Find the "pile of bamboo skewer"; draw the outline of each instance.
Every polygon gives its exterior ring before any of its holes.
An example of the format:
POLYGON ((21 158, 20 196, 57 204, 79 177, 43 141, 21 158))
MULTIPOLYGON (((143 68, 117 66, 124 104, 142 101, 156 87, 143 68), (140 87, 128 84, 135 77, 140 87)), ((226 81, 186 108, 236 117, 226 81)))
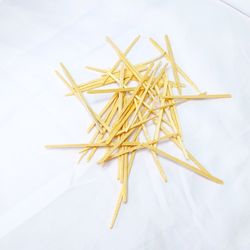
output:
POLYGON ((103 164, 113 159, 118 159, 118 171, 117 178, 121 184, 121 189, 110 226, 112 228, 117 217, 122 202, 126 203, 128 195, 128 180, 137 150, 145 149, 149 151, 152 156, 158 171, 163 180, 167 182, 167 176, 160 161, 159 156, 179 164, 201 176, 219 184, 223 184, 223 181, 215 177, 205 169, 202 165, 186 148, 183 143, 182 131, 177 111, 177 106, 192 100, 202 100, 218 98, 227 98, 232 97, 228 94, 209 94, 200 91, 198 87, 180 67, 176 63, 168 36, 164 37, 165 45, 163 49, 153 38, 148 39, 159 53, 157 57, 143 62, 139 64, 133 64, 127 57, 128 54, 138 41, 141 36, 137 36, 131 43, 123 53, 108 36, 107 41, 112 47, 118 56, 118 60, 111 69, 103 69, 92 67, 85 67, 101 74, 99 78, 93 80, 82 84, 77 84, 65 66, 61 63, 61 68, 64 76, 56 70, 57 75, 66 85, 71 92, 66 95, 70 96, 74 95, 83 105, 93 119, 87 131, 88 133, 95 129, 93 137, 89 143, 54 145, 47 145, 46 148, 80 148, 81 155, 79 163, 86 154, 87 160, 91 160, 97 149, 101 147, 107 149, 98 163, 103 164), (98 115, 93 109, 88 103, 84 96, 86 94, 105 94, 112 93, 111 97, 98 115), (184 160, 172 155, 164 150, 160 149, 158 145, 163 142, 171 142, 182 152, 184 160), (191 87, 195 94, 191 95, 184 95, 185 87, 191 87))

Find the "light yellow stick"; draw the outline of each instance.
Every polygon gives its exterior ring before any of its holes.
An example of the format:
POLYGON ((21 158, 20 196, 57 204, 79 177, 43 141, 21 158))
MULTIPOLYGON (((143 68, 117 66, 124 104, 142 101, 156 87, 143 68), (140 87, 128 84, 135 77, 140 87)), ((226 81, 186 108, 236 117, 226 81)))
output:
POLYGON ((140 74, 136 69, 129 61, 126 57, 114 43, 109 37, 106 37, 106 41, 111 45, 120 58, 120 60, 122 60, 127 67, 134 75, 139 82, 143 81, 142 80, 142 78, 140 74))
MULTIPOLYGON (((116 148, 120 146, 122 142, 128 138, 131 134, 131 131, 132 133, 134 129, 131 130, 124 135, 121 140, 118 141, 112 149, 108 150, 105 154, 98 162, 99 163, 104 163, 109 157, 116 148)), ((131 109, 130 112, 127 113, 127 116, 129 116, 131 112, 132 111, 135 109, 131 109)), ((106 143, 110 143, 107 141, 106 139, 106 143)), ((140 119, 142 122, 142 117, 140 119)), ((126 117, 123 118, 126 119, 126 117)), ((123 123, 124 125, 124 122, 123 123)))
MULTIPOLYGON (((70 82, 71 82, 72 86, 70 88, 70 84, 66 83, 68 81, 64 80, 63 82, 74 92, 76 96, 85 107, 90 114, 94 120, 96 124, 99 129, 100 132, 102 132, 102 130, 100 127, 100 123, 105 129, 110 130, 108 126, 98 117, 89 105, 86 100, 83 96, 78 90, 78 88, 73 78, 69 72, 63 64, 62 63, 60 64, 63 70, 65 75, 66 75, 70 82)), ((60 78, 61 80, 65 79, 59 74, 61 73, 57 72, 57 75, 61 77, 60 78)))
MULTIPOLYGON (((170 104, 172 104, 169 109, 171 114, 171 117, 174 122, 175 126, 177 130, 181 137, 182 135, 182 133, 180 124, 177 112, 174 101, 171 99, 172 100, 168 100, 170 104)), ((169 96, 172 96, 173 95, 172 88, 169 84, 168 87, 167 92, 169 96)))
MULTIPOLYGON (((188 150, 186 150, 189 158, 191 161, 203 171, 206 173, 210 174, 202 165, 188 150)), ((182 150, 181 146, 176 138, 171 138, 171 139, 180 149, 181 150, 182 150)))
MULTIPOLYGON (((188 163, 181 160, 176 157, 172 156, 172 155, 163 151, 159 149, 154 147, 147 144, 142 144, 135 147, 129 149, 125 152, 130 152, 141 149, 146 148, 147 148, 159 155, 166 158, 183 166, 199 175, 204 177, 214 182, 219 184, 223 184, 223 181, 217 178, 212 175, 207 171, 206 172, 203 170, 199 169, 188 163)), ((122 153, 124 152, 120 152, 120 154, 122 153)), ((118 156, 120 155, 116 155, 116 157, 118 156)))
MULTIPOLYGON (((154 140, 159 139, 160 134, 160 130, 162 122, 163 115, 164 109, 161 109, 159 112, 158 120, 156 126, 154 134, 154 140)), ((166 95, 167 93, 168 81, 166 72, 163 73, 165 73, 163 78, 164 78, 165 82, 164 80, 163 91, 163 95, 166 95)), ((161 105, 165 104, 164 103, 164 99, 161 99, 161 105)), ((157 146, 157 142, 154 146, 156 147, 157 146)))
POLYGON ((183 101, 176 102, 172 104, 168 104, 162 105, 158 107, 152 109, 152 111, 155 111, 161 109, 165 109, 170 107, 174 105, 178 105, 183 103, 186 102, 187 102, 187 100, 183 100, 183 101))
MULTIPOLYGON (((123 125, 126 121, 130 115, 134 110, 134 106, 132 104, 134 103, 130 102, 128 102, 125 106, 124 108, 123 106, 122 114, 112 128, 110 133, 107 139, 107 143, 110 143, 111 141, 119 131, 119 130, 123 125), (129 103, 129 105, 127 104, 129 103)), ((141 86, 142 85, 138 85, 138 86, 134 92, 131 98, 132 102, 133 101, 134 97, 139 90, 141 86)))
MULTIPOLYGON (((117 98, 115 98, 113 104, 113 106, 111 105, 112 106, 108 109, 110 109, 106 116, 105 121, 107 124, 111 124, 109 123, 111 122, 114 115, 115 111, 114 109, 117 102, 117 98)), ((99 136, 99 131, 96 131, 90 142, 90 143, 94 143, 96 139, 101 138, 101 136, 99 136)), ((79 164, 80 162, 84 156, 85 155, 88 153, 89 149, 89 148, 82 150, 82 154, 78 161, 79 164)), ((96 150, 97 149, 93 149, 90 154, 89 157, 91 156, 91 158, 94 154, 96 150)), ((104 133, 102 133, 103 135, 104 137, 104 133)))
MULTIPOLYGON (((188 158, 195 164, 199 167, 201 171, 205 171, 204 172, 209 174, 210 175, 211 175, 202 165, 187 149, 186 151, 188 155, 188 158)), ((182 146, 179 142, 175 136, 170 136, 172 137, 169 137, 171 141, 175 143, 180 150, 182 151, 182 146)), ((162 132, 166 135, 164 136, 169 136, 169 131, 167 131, 167 129, 162 126, 161 127, 162 132)), ((160 140, 161 142, 161 137, 160 140)), ((162 138, 164 138, 163 136, 162 138)))
MULTIPOLYGON (((84 92, 94 90, 97 88, 104 86, 105 86, 108 84, 113 84, 116 82, 113 78, 109 76, 108 81, 107 79, 105 83, 103 83, 104 77, 99 78, 94 80, 92 80, 86 83, 80 83, 78 86, 79 91, 84 92)), ((147 67, 142 65, 145 65, 143 64, 139 64, 134 67, 140 72, 144 72, 143 71, 147 70, 147 67)), ((92 68, 90 69, 100 72, 106 72, 109 70, 105 70, 93 67, 88 66, 88 69, 92 68)), ((134 79, 133 75, 129 70, 124 77, 126 80, 131 77, 134 79)), ((114 77, 119 77, 120 72, 116 71, 112 74, 116 76, 114 77)), ((157 61, 158 58, 152 60, 147 62, 148 63, 157 61)), ((176 87, 176 84, 172 81, 169 82, 174 86, 172 87, 176 87)), ((66 94, 66 96, 71 96, 75 94, 71 92, 71 93, 66 94)), ((180 87, 185 87, 185 84, 182 83, 181 82, 180 87)))
MULTIPOLYGON (((109 136, 107 140, 107 143, 109 143, 114 137, 118 132, 118 131, 123 125, 127 120, 132 112, 133 112, 134 108, 131 108, 131 106, 133 103, 134 98, 139 91, 142 84, 143 83, 140 83, 134 92, 132 96, 123 109, 121 113, 123 113, 122 114, 115 125, 114 127, 113 125, 112 131, 109 136)), ((147 78, 148 74, 151 70, 153 66, 154 65, 150 65, 148 69, 143 78, 143 81, 147 78)))
POLYGON ((171 62, 174 78, 175 82, 177 86, 178 93, 181 95, 182 94, 182 90, 180 86, 180 81, 179 76, 177 70, 175 61, 172 49, 169 38, 165 34, 165 41, 167 46, 169 58, 170 60, 170 64, 171 62))
MULTIPOLYGON (((109 84, 115 84, 116 82, 113 78, 109 76, 108 81, 107 79, 105 83, 103 83, 103 81, 105 78, 106 77, 102 77, 94 80, 89 81, 85 83, 80 83, 78 86, 79 91, 84 92, 94 89, 104 86, 108 85, 109 84)), ((147 66, 138 66, 140 67, 136 67, 136 68, 139 72, 143 72, 147 70, 147 66)), ((125 80, 132 77, 134 79, 133 75, 130 71, 128 72, 127 72, 125 76, 125 80)), ((68 93, 67 92, 66 96, 71 96, 75 94, 72 92, 68 93)), ((114 72, 115 76, 119 76, 119 73, 115 73, 114 72)))
MULTIPOLYGON (((117 95, 118 94, 114 94, 112 97, 105 106, 99 114, 100 117, 102 117, 107 111, 110 107, 116 100, 118 98, 117 95)), ((95 127, 95 123, 93 121, 89 127, 88 127, 87 131, 88 133, 95 127)))
MULTIPOLYGON (((124 55, 126 56, 136 43, 140 38, 140 36, 137 36, 132 42, 129 46, 125 51, 124 55)), ((122 61, 123 60, 119 59, 112 68, 109 72, 112 73, 113 73, 113 72, 119 65, 122 61)), ((108 78, 108 74, 107 76, 104 80, 103 83, 105 83, 108 78)))
POLYGON ((109 157, 112 153, 115 150, 131 135, 134 131, 134 129, 131 129, 130 131, 123 135, 119 141, 115 143, 115 145, 105 153, 105 155, 97 162, 100 163, 104 163, 109 157))
MULTIPOLYGON (((105 83, 103 83, 104 77, 99 78, 95 80, 90 81, 86 83, 83 83, 79 84, 79 91, 84 92, 94 89, 111 84, 115 84, 117 82, 114 79, 109 76, 108 81, 107 79, 105 83)), ((145 65, 144 67, 140 67, 136 68, 139 72, 143 72, 147 70, 147 68, 145 65)), ((128 71, 125 76, 125 78, 126 80, 131 77, 133 77, 133 74, 129 71, 128 71)), ((72 94, 74 93, 69 93, 65 95, 68 96, 74 95, 72 94)), ((116 73, 115 76, 118 77, 119 77, 119 73, 116 73)), ((134 77, 133 79, 135 79, 134 77)))
MULTIPOLYGON (((144 100, 142 103, 148 110, 148 111, 156 116, 158 116, 158 113, 155 111, 161 108, 160 107, 155 109, 153 109, 153 108, 148 105, 150 104, 147 104, 144 100)), ((164 123, 170 126, 171 126, 169 122, 163 117, 162 120, 164 123)), ((135 96, 136 99, 140 101, 142 99, 138 96, 135 96)), ((167 108, 167 106, 169 107, 173 105, 173 104, 169 105, 166 105, 167 108)), ((119 133, 118 131, 117 135, 119 133)), ((130 126, 133 127, 135 126, 130 126)))
MULTIPOLYGON (((100 163, 104 162, 105 158, 109 156, 109 154, 111 154, 116 148, 120 146, 122 142, 128 138, 133 131, 134 130, 130 130, 127 134, 123 135, 120 141, 116 144, 115 145, 111 150, 108 150, 99 162, 100 163)), ((134 107, 133 104, 130 110, 126 115, 121 122, 123 124, 124 124, 126 120, 133 111, 134 109, 134 107)), ((107 138, 106 143, 110 143, 111 139, 109 142, 107 138)), ((120 125, 119 129, 121 127, 120 125)))
MULTIPOLYGON (((122 182, 123 182, 123 178, 124 170, 123 172, 124 164, 124 157, 122 154, 122 156, 118 158, 118 179, 122 182)), ((125 88, 124 87, 124 80, 125 68, 123 62, 121 65, 120 73, 120 77, 119 81, 121 89, 125 88)), ((119 97, 118 114, 118 118, 120 117, 122 109, 124 102, 124 94, 125 93, 119 92, 119 97)), ((121 136, 119 136, 118 138, 120 141, 121 137, 121 136)))
MULTIPOLYGON (((124 180, 123 187, 124 193, 123 198, 123 202, 126 203, 127 201, 127 197, 128 181, 128 154, 124 154, 123 157, 123 172, 124 170, 123 179, 124 180)), ((124 103, 125 105, 127 101, 127 97, 125 95, 123 101, 123 105, 124 107, 124 103)), ((126 129, 127 123, 127 121, 124 125, 125 130, 126 129)), ((122 147, 122 149, 126 150, 127 147, 125 146, 126 147, 122 147)))
MULTIPOLYGON (((161 176, 165 182, 167 181, 167 177, 162 166, 161 165, 161 164, 156 154, 152 151, 151 152, 151 153, 158 169, 161 176)), ((150 141, 150 138, 147 130, 144 124, 142 124, 142 127, 144 134, 145 137, 147 142, 150 141)), ((142 117, 141 112, 138 112, 138 116, 141 121, 142 119, 142 117)), ((135 99, 135 103, 136 105, 136 101, 135 99)))
MULTIPOLYGON (((177 138, 182 149, 183 154, 184 156, 187 160, 189 159, 188 156, 187 152, 182 141, 182 132, 178 115, 175 105, 174 106, 174 102, 171 98, 171 100, 169 100, 169 103, 173 104, 169 109, 170 109, 171 117, 174 122, 175 128, 177 129, 179 136, 177 138)), ((172 90, 172 86, 168 85, 168 89, 167 93, 171 96, 173 95, 172 90)), ((168 114, 167 112, 166 114, 168 114)))
POLYGON ((120 130, 121 131, 117 133, 117 136, 127 132, 129 131, 129 130, 137 127, 143 124, 144 124, 149 121, 157 117, 155 116, 151 117, 150 117, 139 122, 135 123, 133 123, 135 124, 131 126, 128 130, 128 131, 126 130, 128 129, 124 129, 120 130))
POLYGON ((143 77, 142 82, 138 84, 138 85, 132 95, 130 99, 123 108, 120 115, 118 120, 116 124, 112 129, 113 131, 110 136, 109 140, 111 140, 117 131, 119 129, 123 126, 126 121, 124 118, 131 109, 130 108, 132 104, 133 106, 133 101, 134 99, 140 91, 141 87, 143 86, 143 82, 147 79, 153 67, 153 64, 151 64, 148 68, 144 76, 143 77))
MULTIPOLYGON (((201 171, 203 171, 211 175, 201 164, 202 163, 198 162, 199 161, 195 158, 194 157, 190 152, 186 150, 189 158, 190 158, 191 161, 197 165, 197 167, 199 167, 201 171)), ((170 140, 176 144, 181 151, 182 151, 182 146, 178 143, 180 142, 176 139, 177 138, 173 136, 169 138, 171 139, 170 140)), ((162 125, 161 128, 161 129, 163 133, 167 136, 169 135, 169 133, 166 128, 165 129, 162 125)))
POLYGON ((128 87, 130 88, 115 88, 105 89, 101 89, 91 90, 86 93, 91 94, 100 94, 111 93, 116 92, 114 93, 120 92, 124 92, 133 91, 137 88, 133 87, 128 87))
POLYGON ((215 177, 204 172, 199 169, 198 169, 190 164, 181 160, 176 157, 172 156, 172 155, 165 152, 159 149, 152 146, 145 146, 148 148, 151 150, 152 150, 159 155, 160 155, 166 158, 183 166, 199 175, 200 175, 214 182, 219 184, 223 184, 223 181, 215 177))
MULTIPOLYGON (((176 67, 178 71, 182 76, 190 85, 192 87, 199 93, 201 93, 201 92, 197 86, 189 77, 176 63, 176 67)), ((162 55, 164 55, 165 59, 166 58, 169 62, 170 60, 168 53, 165 51, 164 50, 154 39, 151 38, 149 39, 153 46, 157 48, 155 49, 158 49, 162 55)))
POLYGON ((229 94, 204 94, 202 95, 183 95, 177 96, 179 95, 175 96, 174 95, 172 96, 166 96, 162 98, 169 99, 194 99, 192 100, 199 99, 210 99, 225 98, 229 98, 233 97, 229 94))
MULTIPOLYGON (((102 78, 102 83, 105 78, 106 76, 107 78, 107 73, 112 74, 110 75, 108 76, 113 79, 111 75, 115 75, 113 76, 118 77, 120 76, 120 70, 116 70, 112 72, 114 73, 110 73, 110 70, 108 69, 104 69, 96 67, 90 66, 85 66, 85 69, 92 70, 90 71, 95 71, 101 73, 103 73, 102 78)), ((146 64, 145 66, 138 65, 135 65, 135 66, 137 69, 138 70, 142 68, 146 68, 146 64)))
MULTIPOLYGON (((112 107, 112 108, 107 121, 109 125, 110 123, 111 125, 111 123, 114 118, 116 112, 118 108, 118 100, 117 100, 112 107)), ((87 161, 91 160, 91 159, 96 151, 97 150, 97 146, 96 148, 93 148, 91 153, 89 155, 87 159, 87 161)), ((99 134, 99 137, 98 135, 97 140, 102 140, 104 136, 104 134, 99 134)))
MULTIPOLYGON (((168 83, 173 87, 177 88, 177 84, 173 81, 169 80, 168 83)), ((162 87, 164 83, 163 79, 162 81, 161 79, 159 82, 159 87, 162 87)), ((180 82, 180 86, 181 88, 185 88, 186 86, 186 84, 180 82)))
MULTIPOLYGON (((83 148, 100 147, 110 147, 114 146, 114 143, 106 144, 108 143, 102 142, 98 142, 96 143, 88 143, 64 144, 57 144, 45 145, 46 148, 51 149, 55 149, 62 148, 60 149, 73 148, 83 148)), ((123 146, 135 146, 140 144, 140 142, 136 141, 138 142, 124 142, 120 145, 123 146)))
MULTIPOLYGON (((83 148, 102 147, 112 147, 116 144, 112 143, 108 144, 102 141, 101 142, 91 143, 84 143, 66 144, 55 144, 45 145, 46 148, 51 149, 77 148, 83 148)), ((165 139, 174 138, 178 135, 169 133, 170 134, 157 138, 159 139, 152 140, 147 142, 131 141, 126 141, 121 144, 120 147, 127 146, 137 146, 143 144, 149 144, 147 145, 158 143, 167 140, 165 139)))
POLYGON ((145 98, 148 93, 150 87, 153 88, 157 81, 161 78, 163 73, 165 72, 166 68, 166 66, 162 69, 159 75, 153 83, 152 84, 153 76, 157 71, 160 66, 160 64, 158 64, 155 70, 152 75, 152 76, 147 84, 147 85, 141 97, 141 99, 139 103, 138 105, 137 103, 137 107, 135 113, 134 113, 132 118, 131 119, 130 125, 129 125, 127 129, 129 130, 130 126, 132 126, 136 117, 145 98))
MULTIPOLYGON (((123 187, 122 188, 119 195, 117 200, 115 209, 113 214, 112 219, 110 226, 110 229, 112 229, 116 220, 123 198, 123 196, 124 192, 123 187)), ((129 177, 132 168, 136 152, 135 150, 131 155, 131 156, 128 166, 128 175, 129 177)), ((137 139, 139 135, 140 130, 138 130, 135 134, 133 138, 133 140, 137 140, 137 139)))
MULTIPOLYGON (((147 148, 149 146, 153 146, 153 144, 155 144, 161 141, 155 140, 152 141, 149 141, 145 143, 138 143, 138 144, 130 147, 126 149, 121 150, 117 153, 110 155, 109 158, 106 159, 105 162, 121 156, 135 151, 139 149, 147 148)), ((169 140, 172 136, 171 134, 168 136, 164 136, 165 140, 167 139, 169 140)))
MULTIPOLYGON (((170 107, 174 105, 176 106, 180 104, 184 103, 191 100, 191 98, 187 98, 187 99, 182 100, 178 102, 174 102, 174 101, 168 104, 162 105, 153 109, 152 110, 154 111, 160 109, 164 109, 170 107)), ((167 99, 174 99, 173 97, 175 96, 172 96, 168 95, 170 96, 166 96, 160 97, 164 99, 164 98, 167 99), (167 98, 168 97, 170 98, 167 98)), ((206 95, 206 92, 204 92, 199 95, 203 96, 201 95, 206 95)), ((173 87, 172 85, 171 87, 173 87)))
MULTIPOLYGON (((107 108, 110 109, 105 118, 104 119, 105 122, 109 124, 111 120, 112 115, 113 116, 112 112, 113 114, 113 110, 114 106, 109 107, 111 108, 107 108)), ((89 148, 86 148, 84 149, 80 152, 81 154, 80 158, 79 156, 78 164, 79 164, 85 155, 89 152, 89 148)), ((97 139, 99 135, 99 131, 97 130, 93 136, 90 142, 90 143, 94 143, 96 139, 97 139)), ((114 103, 118 102, 117 101, 117 97, 115 100, 114 98, 114 103)))
MULTIPOLYGON (((162 55, 157 57, 141 63, 140 64, 136 64, 135 67, 136 69, 141 71, 142 70, 146 70, 148 64, 154 63, 154 62, 159 60, 165 56, 162 55)), ((106 77, 107 72, 109 72, 112 70, 99 68, 97 67, 89 66, 85 66, 85 68, 89 70, 94 71, 101 73, 103 73, 103 76, 106 77)), ((120 72, 120 70, 116 70, 111 74, 113 74, 117 77, 119 76, 120 72)), ((132 73, 128 73, 129 75, 132 73)), ((125 53, 124 54, 125 56, 125 53)), ((125 77, 126 79, 126 76, 125 77)), ((91 81, 90 82, 91 84, 91 81)))

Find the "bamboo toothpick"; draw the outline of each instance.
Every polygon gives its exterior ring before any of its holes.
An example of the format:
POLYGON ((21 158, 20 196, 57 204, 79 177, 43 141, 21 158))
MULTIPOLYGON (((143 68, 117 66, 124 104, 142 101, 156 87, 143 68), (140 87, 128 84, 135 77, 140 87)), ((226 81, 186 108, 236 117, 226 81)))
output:
MULTIPOLYGON (((140 38, 140 36, 137 36, 132 42, 126 50, 124 54, 125 57, 137 42, 140 38)), ((122 60, 123 59, 119 59, 115 64, 110 71, 111 74, 117 67, 118 67, 122 60)), ((104 80, 103 82, 105 83, 106 79, 107 81, 108 76, 107 74, 107 76, 104 80)), ((111 43, 112 43, 111 39, 107 38, 108 39, 109 39, 111 43)))
POLYGON ((182 90, 180 86, 180 81, 176 65, 172 49, 169 38, 165 34, 165 41, 167 46, 168 52, 170 63, 171 63, 174 76, 175 84, 176 82, 178 92, 181 96, 182 93, 182 90))
MULTIPOLYGON (((199 93, 201 93, 201 92, 197 86, 189 77, 176 63, 176 67, 178 71, 182 76, 190 85, 195 90, 199 93)), ((153 46, 157 48, 155 49, 158 49, 163 56, 169 61, 170 61, 170 58, 167 52, 163 50, 163 48, 153 39, 151 38, 149 39, 153 46)))
POLYGON ((165 96, 162 98, 169 99, 194 99, 192 100, 199 99, 211 99, 226 98, 230 98, 232 97, 231 94, 202 94, 200 95, 181 95, 177 96, 173 95, 165 96))

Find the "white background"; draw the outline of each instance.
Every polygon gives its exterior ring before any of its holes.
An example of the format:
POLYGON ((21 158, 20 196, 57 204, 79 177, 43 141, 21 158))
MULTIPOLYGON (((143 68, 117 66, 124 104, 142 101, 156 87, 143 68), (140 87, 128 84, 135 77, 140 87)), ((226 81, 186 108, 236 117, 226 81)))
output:
MULTIPOLYGON (((250 19, 217 0, 191 1, 178 0, 172 1, 154 0, 140 1, 57 1, 7 0, 0 3, 0 250, 88 250, 92 249, 177 250, 246 250, 250 249, 250 158, 250 19), (108 228, 120 187, 116 180, 116 162, 102 169, 95 162, 98 158, 88 164, 84 161, 77 166, 78 152, 74 150, 46 150, 43 145, 51 143, 76 143, 87 142, 88 137, 85 132, 90 119, 76 99, 64 96, 68 90, 55 76, 53 71, 63 61, 72 72, 78 82, 94 78, 96 74, 85 71, 84 66, 110 67, 116 60, 116 55, 105 42, 105 35, 110 35, 123 50, 138 33, 143 37, 134 51, 143 59, 157 54, 146 39, 151 36, 163 45, 163 34, 169 34, 177 62, 203 90, 212 93, 232 93, 233 99, 191 103, 181 106, 179 111, 183 128, 185 145, 213 174, 224 180, 224 186, 215 184, 167 161, 161 160, 169 178, 168 184, 162 183, 149 152, 141 152, 137 155, 129 183, 129 199, 127 204, 122 206, 116 225, 112 231, 108 228)), ((245 1, 228 1, 246 13, 250 14, 249 2, 245 1)), ((89 99, 91 103, 97 107, 102 104, 89 99)))

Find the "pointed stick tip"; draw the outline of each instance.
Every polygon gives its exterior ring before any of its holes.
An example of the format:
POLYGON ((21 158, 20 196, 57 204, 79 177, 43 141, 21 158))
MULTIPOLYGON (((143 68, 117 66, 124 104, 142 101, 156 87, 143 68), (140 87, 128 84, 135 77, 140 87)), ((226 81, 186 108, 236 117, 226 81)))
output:
POLYGON ((223 185, 224 185, 224 181, 219 179, 217 181, 218 184, 223 185))
POLYGON ((111 41, 111 38, 108 36, 106 36, 105 39, 108 43, 109 42, 111 41))
POLYGON ((166 34, 165 33, 164 38, 169 40, 169 36, 166 34))
POLYGON ((138 35, 135 39, 135 41, 138 41, 141 37, 141 35, 138 35))

